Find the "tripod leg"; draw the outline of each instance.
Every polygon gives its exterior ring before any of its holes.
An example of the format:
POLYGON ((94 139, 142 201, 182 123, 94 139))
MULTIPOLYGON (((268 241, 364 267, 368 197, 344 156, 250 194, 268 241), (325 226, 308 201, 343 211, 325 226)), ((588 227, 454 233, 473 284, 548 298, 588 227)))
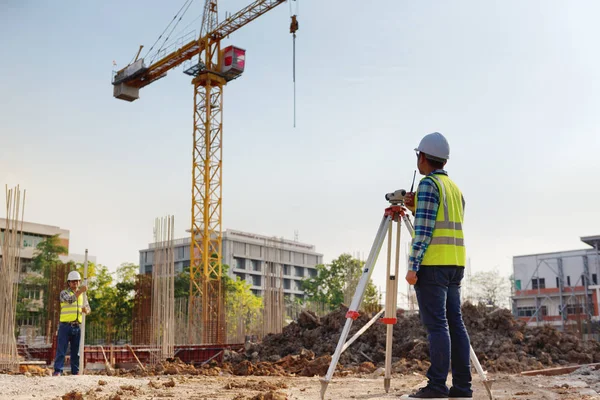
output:
POLYGON ((393 296, 395 276, 392 276, 391 271, 392 234, 392 224, 390 224, 388 228, 387 266, 386 271, 387 276, 386 287, 386 292, 385 315, 383 321, 386 325, 386 346, 385 365, 384 388, 386 393, 389 392, 391 377, 391 357, 393 338, 393 322, 392 321, 395 317, 395 308, 393 296))
POLYGON ((371 249, 365 266, 346 316, 346 322, 343 329, 327 373, 325 377, 321 379, 321 399, 323 400, 329 382, 333 375, 343 348, 351 327, 353 320, 358 317, 358 310, 363 298, 364 292, 367 286, 387 232, 386 232, 392 218, 388 216, 384 216, 381 222, 371 249))
MULTIPOLYGON (((395 246, 395 263, 394 274, 389 276, 389 290, 386 294, 386 301, 389 297, 389 309, 386 310, 386 317, 383 322, 387 324, 386 337, 386 351, 385 368, 384 387, 387 394, 389 391, 391 380, 393 342, 393 328, 397 321, 397 306, 398 284, 399 275, 400 253, 401 225, 401 220, 398 218, 395 246)), ((388 266, 390 262, 389 260, 390 252, 388 249, 388 266)), ((391 249, 391 240, 389 240, 388 245, 391 249)), ((391 228, 390 230, 390 237, 391 235, 391 228)))
POLYGON ((382 309, 367 323, 354 334, 344 345, 341 352, 342 353, 357 339, 371 326, 376 322, 379 317, 384 313, 385 309, 382 309))
POLYGON ((477 357, 471 345, 470 350, 470 357, 473 364, 483 382, 485 388, 489 396, 490 400, 495 400, 491 390, 492 382, 491 380, 487 379, 486 374, 485 374, 477 357))

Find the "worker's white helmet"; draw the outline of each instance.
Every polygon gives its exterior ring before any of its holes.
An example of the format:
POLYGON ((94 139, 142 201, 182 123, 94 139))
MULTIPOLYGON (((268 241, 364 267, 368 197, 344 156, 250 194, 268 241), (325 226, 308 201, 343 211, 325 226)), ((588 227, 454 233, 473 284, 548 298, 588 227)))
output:
POLYGON ((415 150, 441 160, 445 160, 449 159, 450 148, 447 140, 441 133, 437 132, 433 132, 423 137, 419 145, 415 150))
POLYGON ((80 274, 76 271, 72 271, 68 273, 67 281, 74 281, 81 280, 81 278, 80 274))

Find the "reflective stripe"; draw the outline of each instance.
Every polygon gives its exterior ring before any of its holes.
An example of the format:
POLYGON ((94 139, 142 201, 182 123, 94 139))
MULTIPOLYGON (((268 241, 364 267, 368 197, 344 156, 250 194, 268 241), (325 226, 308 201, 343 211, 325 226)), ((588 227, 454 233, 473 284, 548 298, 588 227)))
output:
POLYGON ((430 244, 433 245, 446 245, 463 246, 464 248, 464 239, 460 238, 448 237, 440 236, 442 237, 433 237, 431 240, 430 244))
POLYGON ((431 175, 431 179, 432 178, 436 181, 437 181, 442 190, 443 203, 444 213, 444 221, 448 221, 449 219, 449 215, 447 199, 445 187, 440 179, 438 179, 435 175, 431 175))
POLYGON ((447 229, 458 230, 462 230, 462 225, 460 222, 444 221, 436 221, 435 226, 436 229, 447 229))

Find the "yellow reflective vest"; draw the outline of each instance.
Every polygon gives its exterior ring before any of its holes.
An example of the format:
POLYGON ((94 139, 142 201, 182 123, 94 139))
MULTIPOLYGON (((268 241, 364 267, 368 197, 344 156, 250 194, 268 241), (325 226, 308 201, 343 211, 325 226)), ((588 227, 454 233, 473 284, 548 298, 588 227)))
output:
MULTIPOLYGON (((82 292, 77 298, 75 302, 71 303, 61 302, 60 322, 82 322, 83 295, 82 292)), ((67 290, 73 295, 76 293, 69 289, 67 290)))
POLYGON ((466 264, 466 252, 462 227, 464 216, 464 209, 462 193, 458 187, 447 175, 441 174, 434 174, 422 179, 431 179, 436 185, 440 194, 440 204, 438 210, 435 224, 431 241, 426 250, 422 261, 420 265, 425 266, 455 266, 464 267, 466 264))

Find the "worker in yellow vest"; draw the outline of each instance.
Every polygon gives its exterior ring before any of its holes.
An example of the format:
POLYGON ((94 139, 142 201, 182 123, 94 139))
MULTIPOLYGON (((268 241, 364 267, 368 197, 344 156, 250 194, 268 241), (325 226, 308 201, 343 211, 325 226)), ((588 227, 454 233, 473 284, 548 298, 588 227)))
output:
POLYGON ((425 177, 420 181, 416 193, 411 193, 406 196, 406 205, 414 214, 414 234, 406 279, 409 284, 414 286, 418 301, 420 317, 428 332, 429 349, 431 365, 427 373, 428 384, 407 398, 444 399, 472 399, 470 363, 470 340, 464 324, 461 312, 460 289, 466 262, 466 253, 462 228, 465 203, 462 193, 458 187, 448 176, 444 168, 449 157, 450 150, 448 142, 440 132, 434 132, 423 137, 416 150, 418 171, 425 177), (450 366, 452 371, 452 386, 448 389, 446 382, 450 366))
POLYGON ((72 375, 79 375, 79 354, 80 340, 81 334, 80 327, 83 313, 88 314, 90 310, 89 305, 84 303, 83 294, 88 290, 85 285, 80 286, 81 279, 80 274, 76 271, 72 271, 68 274, 67 281, 68 288, 60 292, 60 303, 61 307, 56 356, 54 363, 54 376, 60 376, 63 372, 64 362, 69 342, 71 346, 70 359, 71 371, 72 375))

